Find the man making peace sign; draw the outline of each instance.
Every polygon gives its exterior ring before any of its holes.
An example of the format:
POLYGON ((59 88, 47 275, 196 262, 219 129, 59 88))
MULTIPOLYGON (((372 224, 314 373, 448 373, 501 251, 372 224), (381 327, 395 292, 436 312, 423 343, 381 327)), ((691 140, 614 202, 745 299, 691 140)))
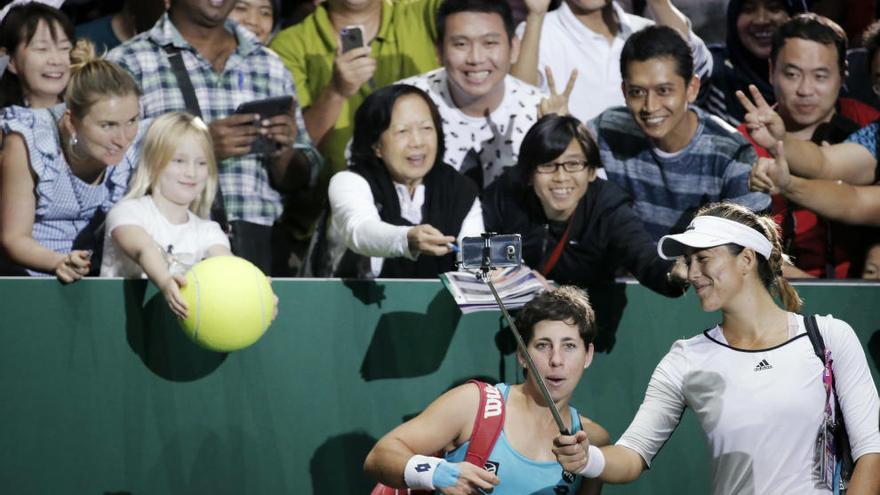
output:
POLYGON ((437 15, 437 44, 443 68, 401 81, 426 91, 438 107, 442 118, 446 149, 444 161, 475 181, 481 188, 486 187, 507 168, 515 164, 523 137, 537 120, 539 111, 566 113, 566 100, 571 89, 558 94, 554 91, 549 100, 542 105, 545 95, 537 88, 523 82, 508 74, 519 53, 519 41, 514 35, 514 23, 509 4, 495 0, 445 0, 437 15))

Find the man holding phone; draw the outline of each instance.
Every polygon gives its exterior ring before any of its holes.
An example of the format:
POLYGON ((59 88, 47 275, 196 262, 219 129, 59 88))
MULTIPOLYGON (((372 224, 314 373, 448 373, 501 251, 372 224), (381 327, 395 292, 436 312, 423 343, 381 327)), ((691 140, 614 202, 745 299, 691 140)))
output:
POLYGON ((434 49, 434 19, 441 0, 412 0, 405 2, 386 0, 327 0, 302 22, 282 31, 274 38, 271 47, 281 58, 294 77, 298 88, 306 128, 326 160, 327 165, 317 187, 292 199, 288 206, 285 222, 306 245, 316 218, 326 203, 327 185, 332 174, 346 168, 345 149, 352 136, 354 114, 365 98, 377 88, 385 86, 403 78, 424 72, 438 67, 434 49))
POLYGON ((130 71, 143 90, 142 104, 145 118, 152 118, 167 112, 188 110, 200 114, 209 125, 219 166, 219 179, 225 213, 232 235, 231 241, 233 252, 253 262, 265 272, 283 275, 288 253, 272 250, 283 244, 272 242, 273 224, 282 212, 282 194, 314 182, 322 162, 307 133, 298 106, 292 103, 288 111, 277 114, 259 112, 235 113, 240 104, 275 97, 297 95, 293 80, 278 58, 240 27, 225 19, 235 5, 235 0, 225 0, 220 4, 207 0, 171 0, 169 9, 151 29, 111 51, 108 58, 130 71), (274 145, 271 153, 254 153, 253 144, 261 135, 274 145))

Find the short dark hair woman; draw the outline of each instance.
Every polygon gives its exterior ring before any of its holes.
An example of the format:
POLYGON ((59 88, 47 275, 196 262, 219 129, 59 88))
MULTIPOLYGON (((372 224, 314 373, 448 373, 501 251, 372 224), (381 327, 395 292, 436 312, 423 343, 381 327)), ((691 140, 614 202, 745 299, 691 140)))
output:
POLYGON ((655 291, 668 296, 677 296, 683 293, 683 282, 672 280, 670 272, 674 263, 660 259, 656 251, 656 245, 631 207, 631 199, 614 184, 597 177, 597 171, 601 166, 597 144, 583 125, 574 117, 552 114, 541 118, 526 134, 521 147, 517 166, 505 172, 483 195, 484 221, 488 231, 503 233, 520 233, 523 237, 523 261, 558 282, 586 287, 613 282, 615 271, 621 267, 629 271, 643 284, 655 291))
POLYGON ((444 151, 442 124, 436 106, 422 90, 408 85, 392 85, 374 91, 356 111, 350 170, 338 173, 331 180, 328 193, 332 217, 327 232, 330 269, 331 275, 349 277, 432 278, 441 273, 455 269, 452 244, 465 235, 476 236, 483 232, 482 212, 476 186, 450 166, 442 162, 444 151))
MULTIPOLYGON (((576 461, 560 449, 554 440, 561 438, 533 373, 527 373, 524 383, 488 385, 489 391, 503 400, 506 418, 502 434, 487 457, 487 465, 499 466, 491 472, 464 460, 466 453, 479 409, 480 396, 477 388, 468 383, 444 393, 416 417, 399 426, 381 438, 367 456, 364 467, 367 474, 390 487, 431 490, 444 494, 479 493, 514 494, 596 494, 600 488, 596 481, 565 475, 559 467, 576 461)), ((596 335, 595 317, 586 295, 575 287, 565 286, 543 292, 527 303, 517 315, 516 324, 538 372, 545 379, 550 397, 569 431, 575 432, 573 436, 597 445, 608 443, 608 432, 598 424, 581 415, 571 404, 572 395, 594 355, 592 342, 596 335)), ((519 364, 525 368, 525 355, 519 350, 517 357, 519 364)), ((584 454, 568 448, 582 458, 584 454)))

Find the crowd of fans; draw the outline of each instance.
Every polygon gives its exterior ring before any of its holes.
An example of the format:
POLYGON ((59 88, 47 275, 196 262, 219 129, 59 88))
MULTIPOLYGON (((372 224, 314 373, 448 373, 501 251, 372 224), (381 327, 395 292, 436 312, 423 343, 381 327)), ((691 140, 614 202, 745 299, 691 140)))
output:
POLYGON ((704 2, 727 12, 726 25, 706 25, 704 11, 684 1, 538 0, 335 0, 283 3, 276 0, 181 0, 127 1, 115 10, 82 9, 61 3, 16 1, 2 11, 0 44, 9 58, 0 81, 0 128, 4 134, 0 175, 0 268, 5 275, 55 276, 66 283, 88 276, 147 276, 173 295, 171 264, 233 251, 274 276, 431 277, 454 268, 456 243, 485 230, 523 234, 525 262, 557 281, 589 287, 629 273, 660 294, 678 296, 686 284, 681 270, 656 254, 657 239, 683 230, 702 206, 725 200, 775 215, 784 248, 795 263, 784 267, 786 277, 877 278, 880 239, 870 227, 880 225, 877 92, 880 88, 880 23, 867 26, 862 37, 841 27, 866 27, 824 1, 742 0, 704 2), (294 103, 268 115, 237 111, 243 103, 288 96, 294 103), (724 42, 706 45, 699 31, 724 42))
MULTIPOLYGON (((573 473, 616 483, 638 478, 675 429, 685 407, 695 408, 713 451, 713 493, 730 493, 757 480, 755 492, 825 493, 833 481, 823 467, 823 488, 814 488, 813 453, 827 461, 831 383, 841 383, 842 408, 856 464, 851 493, 874 493, 878 484, 877 399, 859 343, 849 326, 828 316, 820 319, 836 363, 825 349, 825 403, 815 381, 801 379, 819 367, 803 346, 780 349, 803 331, 796 314, 802 302, 787 280, 807 277, 880 279, 880 32, 873 3, 838 0, 338 0, 127 0, 111 11, 81 0, 14 1, 0 12, 0 46, 5 54, 0 90, 0 275, 44 276, 69 284, 88 276, 148 278, 160 289, 173 313, 185 319, 188 309, 179 292, 187 269, 205 257, 236 254, 273 276, 431 278, 454 269, 462 238, 488 232, 522 234, 522 260, 548 278, 587 290, 594 301, 613 296, 615 277, 628 274, 664 297, 680 297, 692 280, 704 311, 722 311, 723 324, 675 345, 657 368, 642 408, 618 445, 600 450, 586 442, 607 443, 607 432, 565 406, 571 436, 547 422, 534 375, 545 376, 563 407, 596 351, 613 345, 613 307, 593 311, 579 290, 565 287, 538 295, 519 315, 531 355, 552 369, 528 374, 525 385, 501 386, 513 420, 504 428, 513 453, 530 463, 505 486, 577 488, 573 473), (755 379, 752 356, 744 369, 740 350, 773 354, 796 371, 771 382, 755 379), (741 425, 742 407, 774 419, 741 425), (726 23, 705 23, 707 10, 726 12, 726 23), (823 402, 827 410, 818 443, 812 440, 823 402), (531 458, 554 459, 538 478, 531 458), (768 449, 754 439, 776 439, 768 449)), ((367 459, 366 471, 386 484, 432 489, 471 483, 485 490, 499 481, 494 473, 423 455, 454 444, 449 460, 458 461, 477 407, 475 389, 455 388, 420 415, 382 439, 367 459)), ((598 493, 594 482, 577 493, 598 493)))

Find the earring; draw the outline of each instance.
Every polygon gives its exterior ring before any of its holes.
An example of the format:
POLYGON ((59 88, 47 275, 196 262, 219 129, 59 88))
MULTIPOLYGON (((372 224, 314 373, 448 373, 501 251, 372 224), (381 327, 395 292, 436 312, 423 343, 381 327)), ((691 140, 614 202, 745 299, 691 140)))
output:
POLYGON ((72 151, 78 144, 78 140, 77 136, 74 134, 70 136, 69 141, 69 146, 71 150, 72 151))

